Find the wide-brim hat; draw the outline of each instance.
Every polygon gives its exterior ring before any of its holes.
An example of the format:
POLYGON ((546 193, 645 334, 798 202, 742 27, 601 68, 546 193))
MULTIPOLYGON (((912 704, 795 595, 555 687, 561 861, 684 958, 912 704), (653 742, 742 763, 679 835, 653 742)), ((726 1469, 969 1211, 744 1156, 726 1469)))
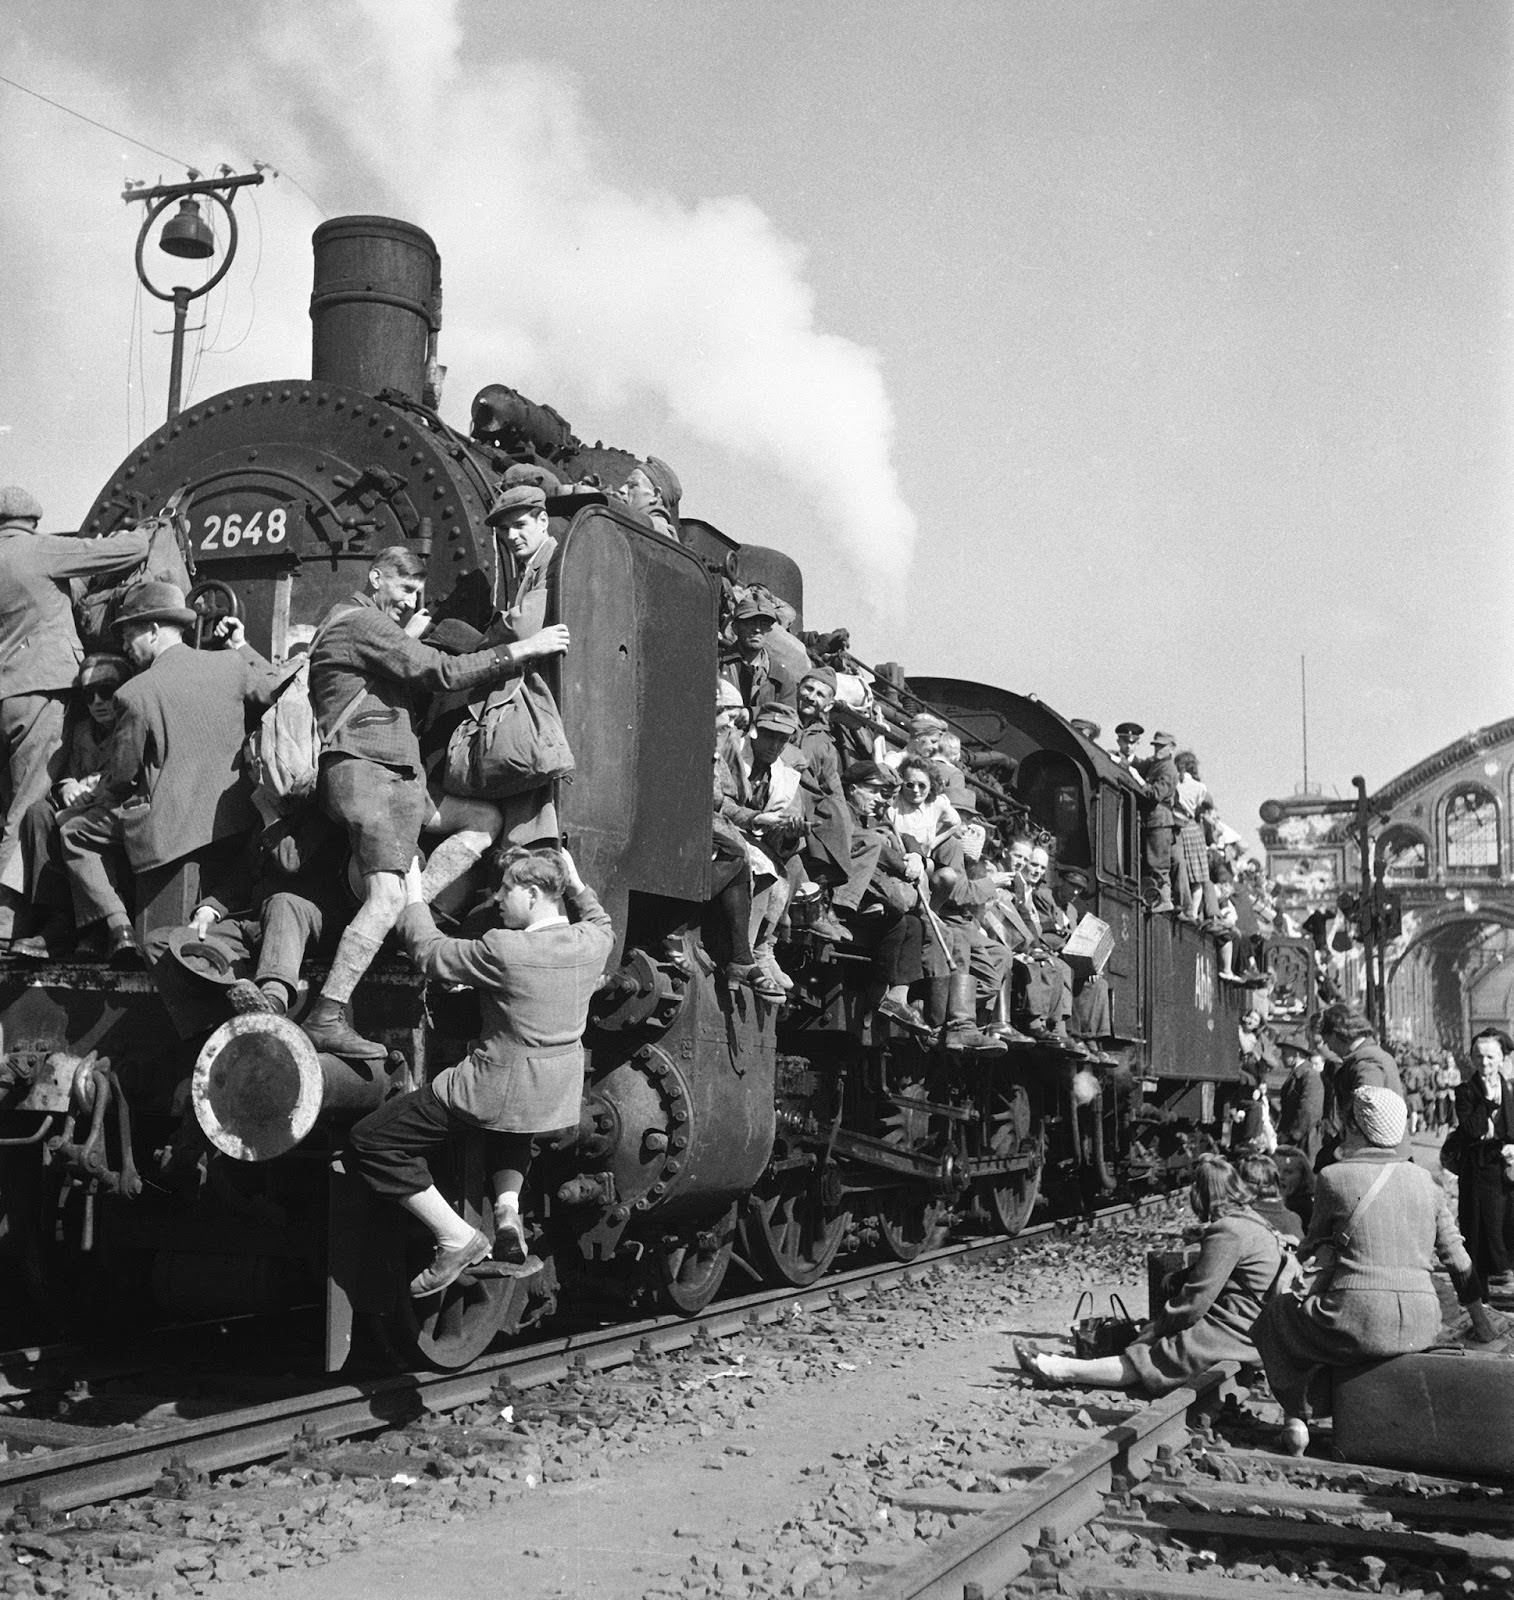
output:
POLYGON ((210 937, 202 937, 192 925, 173 929, 168 938, 167 949, 178 965, 192 976, 223 987, 228 987, 242 975, 237 969, 238 956, 236 951, 224 941, 210 937))
POLYGON ((119 629, 131 624, 154 622, 168 622, 184 628, 193 627, 198 619, 196 613, 186 605, 184 592, 175 584, 166 580, 152 579, 133 585, 122 597, 113 626, 119 629))

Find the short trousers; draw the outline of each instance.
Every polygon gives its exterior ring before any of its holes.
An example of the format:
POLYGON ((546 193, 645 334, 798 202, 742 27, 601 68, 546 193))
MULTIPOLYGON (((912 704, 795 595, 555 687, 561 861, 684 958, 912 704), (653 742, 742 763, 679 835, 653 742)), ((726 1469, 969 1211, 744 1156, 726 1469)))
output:
POLYGON ((393 767, 359 757, 340 755, 322 757, 320 768, 320 796, 325 813, 346 827, 353 859, 362 875, 380 872, 405 874, 417 852, 421 828, 432 808, 425 781, 407 768, 393 767))

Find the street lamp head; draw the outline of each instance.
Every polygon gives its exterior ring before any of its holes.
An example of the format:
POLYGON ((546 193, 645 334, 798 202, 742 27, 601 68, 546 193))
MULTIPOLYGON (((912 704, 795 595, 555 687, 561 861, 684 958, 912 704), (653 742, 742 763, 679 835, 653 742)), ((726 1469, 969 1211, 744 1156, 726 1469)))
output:
POLYGON ((200 213, 198 202, 193 197, 186 197, 181 202, 178 214, 165 225, 159 240, 159 247, 168 254, 187 259, 205 260, 214 254, 215 246, 212 231, 200 213))

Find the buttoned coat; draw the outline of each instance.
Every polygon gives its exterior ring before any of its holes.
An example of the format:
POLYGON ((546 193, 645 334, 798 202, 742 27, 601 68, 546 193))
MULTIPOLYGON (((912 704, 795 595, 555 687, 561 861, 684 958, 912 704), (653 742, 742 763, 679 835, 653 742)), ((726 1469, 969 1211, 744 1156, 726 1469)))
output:
POLYGON ((276 670, 250 647, 227 651, 200 651, 180 643, 167 649, 145 670, 116 690, 118 717, 97 795, 98 803, 118 806, 128 861, 139 871, 166 864, 216 840, 251 829, 257 819, 241 769, 241 751, 251 720, 269 706, 281 678, 276 670))
POLYGON ((0 698, 68 690, 74 683, 83 654, 74 618, 70 580, 128 572, 147 557, 150 537, 144 530, 127 530, 98 539, 35 533, 12 527, 0 529, 0 698))
POLYGON ((1301 1149, 1312 1164, 1319 1151, 1323 1137, 1322 1122, 1325 1104, 1325 1094, 1322 1073, 1303 1061, 1293 1068, 1281 1089, 1280 1123, 1278 1133, 1280 1143, 1301 1149))

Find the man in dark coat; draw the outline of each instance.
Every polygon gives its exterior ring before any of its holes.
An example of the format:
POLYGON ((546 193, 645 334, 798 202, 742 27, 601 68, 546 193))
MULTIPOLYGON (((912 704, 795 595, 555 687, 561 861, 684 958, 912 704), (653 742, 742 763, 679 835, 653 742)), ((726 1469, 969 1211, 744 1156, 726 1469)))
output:
MULTIPOLYGON (((329 611, 312 644, 308 686, 322 741, 318 794, 328 815, 346 827, 355 864, 366 885, 364 903, 342 934, 322 990, 302 1024, 317 1049, 356 1059, 383 1058, 384 1047, 357 1034, 346 1015, 351 996, 405 906, 405 875, 416 855, 421 830, 435 815, 448 832, 446 812, 472 803, 431 798, 423 772, 416 720, 430 694, 493 687, 519 672, 524 663, 566 650, 568 629, 557 624, 515 642, 453 656, 421 643, 412 635, 423 628, 424 563, 411 548, 395 545, 374 556, 366 588, 329 611)), ((501 495, 493 514, 512 496, 545 507, 542 491, 524 485, 501 495)), ((469 828, 468 847, 480 855, 492 836, 487 829, 469 828)))
POLYGON ((43 507, 24 488, 0 487, 0 799, 4 822, 0 824, 0 953, 9 946, 24 877, 19 851, 19 827, 28 809, 45 796, 53 780, 52 763, 62 743, 67 698, 84 655, 74 621, 70 580, 125 573, 148 556, 149 534, 132 529, 97 540, 38 533, 43 507))
POLYGON ((723 653, 720 664, 720 675, 737 686, 743 702, 752 712, 767 704, 777 702, 793 707, 797 698, 798 675, 792 675, 766 646, 777 625, 778 620, 776 604, 760 593, 754 592, 737 601, 731 625, 736 644, 723 653))
POLYGON ((1335 1159, 1340 1137, 1349 1124, 1349 1111, 1356 1089, 1364 1087, 1385 1087, 1405 1099, 1402 1081, 1395 1059, 1376 1042, 1374 1027, 1361 1011, 1341 1002, 1327 1007, 1320 1015, 1318 1026, 1322 1045, 1339 1059, 1328 1080, 1322 1142, 1316 1165, 1317 1170, 1335 1159))
MULTIPOLYGON (((789 750, 803 757, 806 764, 800 787, 807 814, 808 832, 802 854, 804 867, 811 880, 825 888, 833 888, 847 881, 851 872, 851 812, 844 793, 830 715, 836 689, 836 674, 828 667, 815 667, 803 677, 798 690, 799 730, 789 750)), ((823 927, 818 930, 828 937, 845 936, 844 929, 823 927)))
POLYGON ((1325 1091, 1322 1070, 1323 1062, 1302 1045, 1283 1040, 1279 1047, 1290 1071, 1282 1086, 1278 1139, 1281 1144, 1297 1148, 1313 1163, 1318 1154, 1322 1140, 1322 1126, 1325 1108, 1325 1091))
POLYGON ((79 929, 104 922, 107 956, 128 963, 137 958, 128 912, 118 891, 119 857, 137 874, 175 862, 212 843, 250 830, 257 820, 239 765, 250 714, 270 705, 279 680, 276 670, 246 644, 240 620, 224 619, 217 633, 226 650, 193 650, 183 640, 197 619, 177 585, 157 580, 137 584, 124 597, 116 623, 127 658, 140 670, 116 691, 117 717, 106 762, 91 808, 61 823, 61 851, 70 879, 79 929))
POLYGON ((1152 736, 1153 756, 1139 771, 1147 790, 1142 802, 1142 817, 1145 875, 1148 888, 1156 891, 1155 910, 1176 910, 1172 881, 1174 860, 1173 848, 1178 832, 1176 806, 1179 778, 1173 758, 1177 742, 1171 734, 1158 732, 1152 736))

